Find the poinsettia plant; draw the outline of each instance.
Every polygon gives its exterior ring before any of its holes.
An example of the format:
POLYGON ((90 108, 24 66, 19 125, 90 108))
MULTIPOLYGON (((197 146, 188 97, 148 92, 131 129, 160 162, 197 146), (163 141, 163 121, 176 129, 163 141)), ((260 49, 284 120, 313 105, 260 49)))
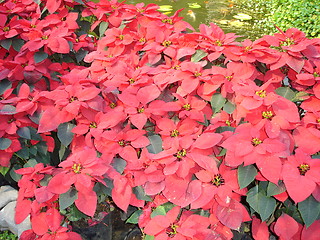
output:
POLYGON ((127 4, 113 0, 102 0, 97 3, 80 0, 54 0, 37 1, 6 0, 0 2, 0 119, 0 161, 2 174, 18 182, 19 190, 15 219, 18 224, 30 215, 32 228, 21 235, 20 239, 81 239, 80 235, 72 231, 72 222, 83 218, 91 222, 98 213, 97 204, 112 202, 124 212, 130 211, 127 222, 139 225, 145 239, 230 239, 241 230, 258 240, 264 240, 273 235, 283 239, 317 239, 320 233, 320 39, 309 39, 298 29, 292 28, 270 36, 266 35, 253 42, 248 39, 238 43, 236 34, 223 32, 217 25, 200 25, 198 33, 176 13, 171 17, 158 12, 155 4, 127 4))

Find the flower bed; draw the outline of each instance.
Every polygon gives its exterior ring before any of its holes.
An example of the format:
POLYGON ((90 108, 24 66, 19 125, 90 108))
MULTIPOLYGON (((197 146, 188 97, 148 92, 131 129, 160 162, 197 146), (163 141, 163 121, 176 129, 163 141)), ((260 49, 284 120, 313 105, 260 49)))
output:
POLYGON ((245 226, 254 239, 267 240, 271 234, 283 239, 316 239, 320 234, 319 214, 320 210, 320 156, 320 39, 307 39, 304 33, 295 28, 253 41, 236 42, 237 35, 230 33, 225 34, 217 25, 201 25, 198 33, 176 13, 170 17, 158 12, 158 5, 133 5, 104 0, 97 3, 78 0, 18 1, 1 1, 0 10, 1 39, 0 60, 0 119, 0 161, 2 173, 18 181, 19 195, 16 210, 16 222, 20 223, 30 214, 32 228, 21 235, 20 239, 82 239, 70 227, 70 222, 83 218, 93 223, 97 218, 97 204, 112 202, 125 212, 132 212, 126 222, 139 225, 146 239, 232 239, 234 232, 245 226))

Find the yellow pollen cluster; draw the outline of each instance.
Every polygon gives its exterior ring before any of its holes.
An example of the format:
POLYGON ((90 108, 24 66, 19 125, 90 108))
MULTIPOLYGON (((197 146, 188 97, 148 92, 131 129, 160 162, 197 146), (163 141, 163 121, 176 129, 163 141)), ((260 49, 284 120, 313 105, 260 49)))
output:
POLYGON ((82 167, 80 163, 74 163, 72 167, 73 172, 77 174, 80 173, 81 173, 82 167))
POLYGON ((143 37, 139 39, 140 44, 141 43, 145 43, 146 41, 147 40, 143 37))
POLYGON ((176 129, 175 129, 171 131, 170 136, 173 137, 177 137, 179 135, 179 131, 176 129))
POLYGON ((214 44, 218 46, 222 46, 222 42, 219 40, 215 41, 214 44))
POLYGON ((253 138, 251 142, 253 146, 256 146, 262 143, 262 142, 263 141, 258 138, 253 138))
POLYGON ((266 96, 266 91, 264 90, 258 90, 260 91, 256 91, 255 94, 260 97, 263 98, 267 97, 266 96))
POLYGON ((246 46, 244 50, 246 52, 247 52, 253 48, 250 46, 246 46))
POLYGON ((196 77, 198 77, 202 75, 200 72, 196 71, 194 73, 195 78, 196 77))
POLYGON ((42 38, 43 40, 47 40, 49 38, 47 37, 49 36, 46 35, 42 36, 42 38))
POLYGON ((91 122, 89 126, 89 128, 97 128, 97 123, 95 122, 91 122))
POLYGON ((173 69, 178 70, 182 67, 180 65, 176 65, 171 68, 173 69))
POLYGON ((162 45, 165 47, 167 47, 171 45, 173 43, 171 41, 167 40, 166 40, 162 42, 162 45))
POLYGON ((145 109, 142 107, 143 108, 138 108, 137 111, 139 113, 143 113, 145 109))
POLYGON ((114 109, 117 105, 115 105, 117 104, 113 102, 109 104, 110 108, 114 109))
POLYGON ((320 74, 318 72, 314 72, 313 75, 315 77, 320 77, 320 74))
POLYGON ((286 40, 285 41, 281 41, 280 44, 280 46, 289 46, 295 44, 295 41, 291 38, 286 38, 286 40))
POLYGON ((225 122, 227 126, 231 126, 231 122, 228 120, 225 121, 225 122))
POLYGON ((166 234, 171 238, 173 238, 176 233, 177 235, 177 228, 180 227, 176 224, 172 224, 171 226, 166 229, 166 234))
POLYGON ((128 80, 130 84, 131 84, 135 83, 135 79, 131 78, 128 80))
POLYGON ((310 171, 310 166, 309 165, 304 163, 304 164, 299 165, 298 167, 300 174, 300 175, 304 176, 309 169, 310 171))
POLYGON ((3 27, 3 31, 6 32, 8 32, 10 29, 10 27, 6 26, 8 27, 3 27))
POLYGON ((187 104, 183 105, 183 108, 187 111, 191 110, 191 106, 188 102, 187 104))
POLYGON ((231 81, 233 78, 233 76, 227 76, 225 78, 227 81, 231 81))
POLYGON ((186 149, 183 149, 181 150, 176 153, 176 157, 181 159, 181 158, 185 157, 187 153, 186 149))
POLYGON ((120 35, 117 37, 121 40, 123 40, 124 39, 124 35, 120 35))
POLYGON ((79 99, 78 98, 74 96, 73 96, 69 98, 69 101, 70 103, 75 101, 79 99))
POLYGON ((167 23, 172 25, 173 24, 173 20, 169 18, 164 19, 162 21, 163 23, 167 23))
POLYGON ((217 174, 215 175, 214 176, 214 177, 211 182, 212 182, 212 184, 218 187, 224 185, 225 181, 222 177, 221 174, 217 174))
POLYGON ((266 111, 262 112, 262 117, 268 119, 272 118, 273 116, 273 115, 272 111, 266 111))

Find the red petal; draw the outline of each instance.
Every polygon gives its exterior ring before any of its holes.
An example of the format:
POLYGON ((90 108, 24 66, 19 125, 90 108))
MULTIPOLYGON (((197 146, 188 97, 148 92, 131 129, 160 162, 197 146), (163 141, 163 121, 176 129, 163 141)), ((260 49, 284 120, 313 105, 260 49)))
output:
POLYGON ((243 212, 239 202, 236 201, 232 199, 229 205, 229 206, 226 207, 218 205, 216 212, 217 217, 221 223, 230 228, 230 229, 237 230, 239 229, 243 220, 243 212))
POLYGON ((260 222, 262 221, 254 216, 253 218, 252 225, 252 234, 254 239, 257 240, 269 240, 269 232, 268 227, 266 223, 267 222, 260 222))
POLYGON ((50 181, 47 187, 48 191, 49 191, 56 194, 62 194, 68 191, 73 183, 74 183, 75 179, 73 176, 71 179, 71 174, 61 173, 56 175, 50 180, 50 181))
POLYGON ((31 210, 31 202, 32 201, 24 199, 26 200, 18 201, 17 202, 15 216, 15 221, 18 225, 19 224, 24 221, 25 218, 30 214, 31 210))
POLYGON ((95 192, 93 191, 89 191, 85 192, 78 192, 78 199, 75 200, 75 204, 80 211, 89 216, 93 217, 94 213, 95 214, 97 203, 97 197, 95 192))
POLYGON ((139 90, 137 94, 137 98, 141 103, 145 105, 146 104, 157 98, 160 94, 161 93, 159 89, 156 85, 149 85, 147 86, 139 89, 139 90))
POLYGON ((202 149, 206 149, 210 148, 214 146, 220 142, 222 138, 222 135, 217 133, 203 133, 197 138, 193 145, 196 148, 202 149))
POLYGON ((47 217, 45 212, 43 212, 36 215, 31 218, 31 220, 32 228, 34 232, 38 235, 43 235, 48 232, 47 217))
POLYGON ((286 240, 291 240, 293 236, 297 233, 299 229, 299 225, 298 224, 293 218, 286 214, 282 214, 278 219, 274 226, 274 231, 281 239, 286 240))

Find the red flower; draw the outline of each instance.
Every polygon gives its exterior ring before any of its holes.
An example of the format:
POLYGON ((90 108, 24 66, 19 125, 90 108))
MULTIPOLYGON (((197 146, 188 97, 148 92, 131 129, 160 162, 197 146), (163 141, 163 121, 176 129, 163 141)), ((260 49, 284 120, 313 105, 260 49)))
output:
POLYGON ((320 182, 320 177, 319 173, 320 169, 320 161, 317 159, 312 159, 308 154, 304 153, 301 149, 297 149, 295 155, 289 156, 287 161, 284 163, 282 171, 282 177, 288 193, 291 198, 297 203, 302 201, 309 197, 316 187, 316 183, 320 182))
POLYGON ((58 165, 63 168, 49 181, 48 187, 48 191, 57 194, 62 194, 66 192, 74 185, 78 192, 78 199, 75 200, 75 203, 79 210, 88 215, 93 216, 95 212, 97 203, 97 198, 96 194, 93 190, 94 182, 98 181, 102 181, 102 176, 107 172, 108 168, 100 158, 97 158, 97 154, 95 150, 91 149, 85 149, 85 150, 74 153, 64 161, 58 165))

